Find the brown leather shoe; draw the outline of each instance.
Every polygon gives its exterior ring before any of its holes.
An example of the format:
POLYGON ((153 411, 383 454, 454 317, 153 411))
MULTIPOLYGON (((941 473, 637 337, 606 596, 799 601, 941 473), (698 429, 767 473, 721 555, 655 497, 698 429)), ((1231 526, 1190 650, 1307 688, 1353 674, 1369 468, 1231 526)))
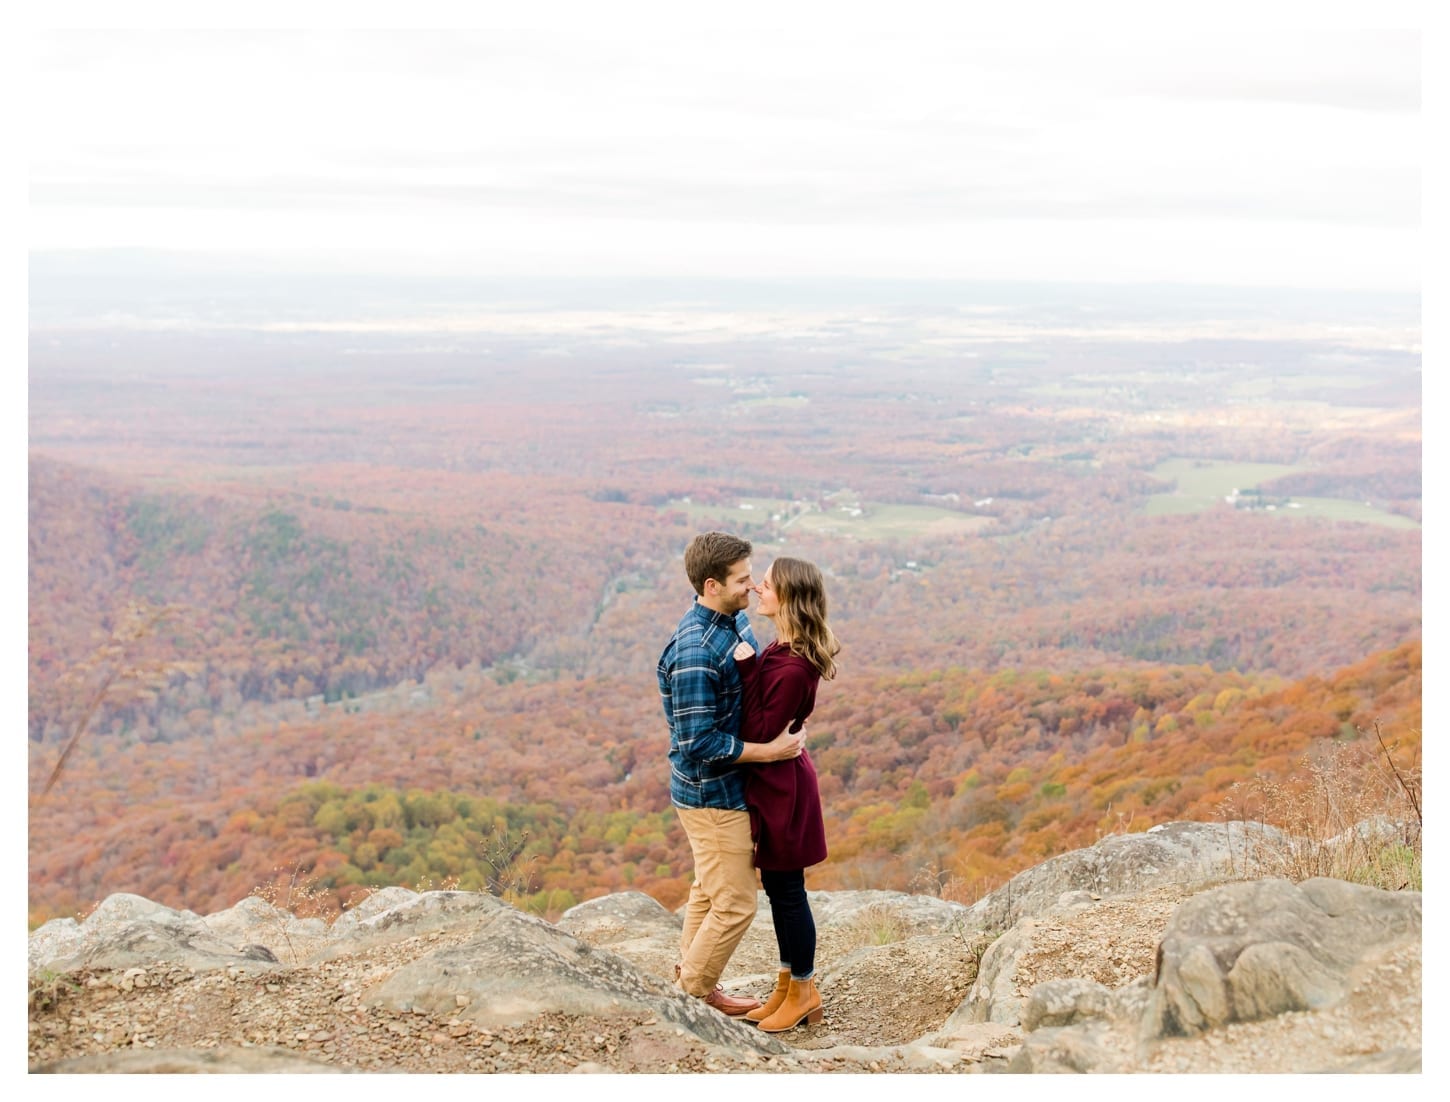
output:
POLYGON ((729 995, 724 991, 723 986, 718 985, 711 993, 703 997, 703 1002, 731 1018, 740 1017, 761 1006, 760 1000, 748 997, 740 998, 729 995))

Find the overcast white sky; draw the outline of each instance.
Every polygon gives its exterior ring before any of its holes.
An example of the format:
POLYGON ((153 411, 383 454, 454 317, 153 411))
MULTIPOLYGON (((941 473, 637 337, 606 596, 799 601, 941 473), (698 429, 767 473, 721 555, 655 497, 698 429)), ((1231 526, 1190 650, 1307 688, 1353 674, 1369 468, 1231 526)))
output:
POLYGON ((1418 33, 1276 29, 1130 33, 1108 24, 1092 32, 962 31, 946 26, 893 34, 833 30, 646 33, 639 26, 558 31, 50 31, 31 38, 29 248, 131 247, 278 253, 304 264, 501 275, 835 275, 1173 282, 1417 290, 1421 274, 1420 42, 1418 33))

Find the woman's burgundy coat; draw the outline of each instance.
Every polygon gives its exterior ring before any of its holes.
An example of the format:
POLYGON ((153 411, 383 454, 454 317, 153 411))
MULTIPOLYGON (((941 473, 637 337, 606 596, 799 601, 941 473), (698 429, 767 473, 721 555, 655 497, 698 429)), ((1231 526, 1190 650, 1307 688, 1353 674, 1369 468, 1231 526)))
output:
MULTIPOLYGON (((750 810, 756 867, 780 871, 800 870, 824 860, 827 852, 817 775, 807 750, 794 760, 744 765, 746 802, 750 810)), ((737 663, 744 689, 740 737, 747 742, 770 742, 788 726, 797 732, 814 707, 819 674, 809 661, 774 642, 758 654, 737 663)))

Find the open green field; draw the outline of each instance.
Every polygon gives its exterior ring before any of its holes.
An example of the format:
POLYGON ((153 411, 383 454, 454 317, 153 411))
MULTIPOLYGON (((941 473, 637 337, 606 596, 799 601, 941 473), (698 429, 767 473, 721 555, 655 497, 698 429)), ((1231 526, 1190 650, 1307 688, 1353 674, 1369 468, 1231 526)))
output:
POLYGON ((972 516, 933 506, 864 504, 859 517, 840 510, 805 513, 793 522, 793 527, 865 540, 885 540, 926 535, 945 535, 975 531, 994 523, 993 518, 972 516))
POLYGON ((1151 496, 1144 511, 1151 515, 1165 515, 1200 511, 1222 501, 1236 489, 1243 490, 1257 487, 1261 482, 1302 470, 1292 465, 1239 463, 1186 459, 1173 459, 1158 465, 1152 473, 1155 478, 1178 483, 1175 491, 1151 496))
MULTIPOLYGON (((1157 478, 1178 483, 1175 492, 1151 495, 1143 511, 1148 515, 1168 515, 1198 512, 1224 501, 1236 488, 1241 491, 1256 488, 1261 482, 1306 469, 1292 465, 1237 463, 1174 458, 1161 464, 1151 472, 1157 478)), ((1343 499, 1305 497, 1292 499, 1291 505, 1273 510, 1274 515, 1308 517, 1376 524, 1396 528, 1416 528, 1420 525, 1412 519, 1380 510, 1361 502, 1343 499)))
POLYGON ((1281 509, 1276 511, 1293 517, 1310 517, 1375 524, 1390 528, 1413 529, 1421 527, 1419 523, 1408 517, 1383 511, 1363 503, 1343 499, 1308 497, 1295 497, 1293 501, 1293 507, 1281 509))

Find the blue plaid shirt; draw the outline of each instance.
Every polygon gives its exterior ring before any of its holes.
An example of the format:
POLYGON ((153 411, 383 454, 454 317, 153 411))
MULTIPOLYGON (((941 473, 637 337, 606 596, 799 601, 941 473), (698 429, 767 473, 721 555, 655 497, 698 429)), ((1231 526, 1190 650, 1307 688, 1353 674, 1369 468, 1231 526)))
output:
POLYGON ((697 601, 681 620, 658 662, 657 677, 665 716, 670 729, 671 801, 677 807, 745 810, 744 777, 735 763, 745 747, 739 735, 742 684, 732 654, 741 639, 760 650, 744 610, 732 617, 712 611, 697 601))

